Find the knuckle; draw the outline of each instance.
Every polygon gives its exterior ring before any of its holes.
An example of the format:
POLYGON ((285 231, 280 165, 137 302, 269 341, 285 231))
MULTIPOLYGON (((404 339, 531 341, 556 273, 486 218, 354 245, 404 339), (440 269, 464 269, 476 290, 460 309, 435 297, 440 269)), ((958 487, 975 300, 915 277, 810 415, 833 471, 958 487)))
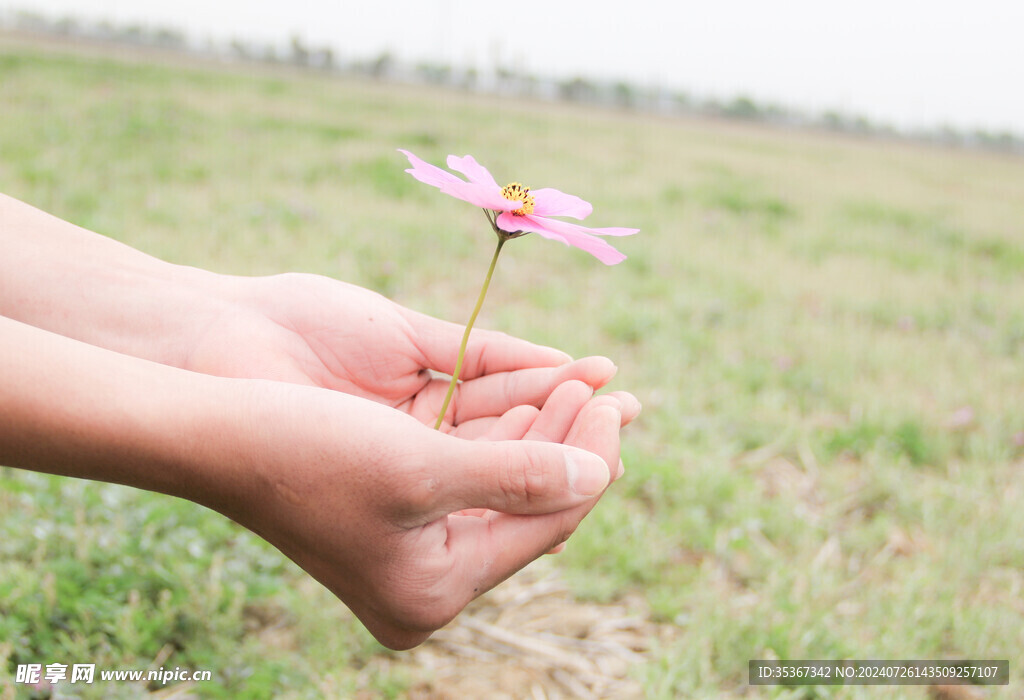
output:
MULTIPOLYGON (((386 500, 400 511, 410 514, 421 514, 435 508, 442 495, 443 482, 440 471, 423 455, 414 453, 401 455, 397 461, 403 464, 403 468, 395 470, 386 479, 386 500)), ((384 474, 389 470, 385 467, 379 471, 384 474)))
POLYGON ((505 467, 502 471, 501 488, 508 502, 512 504, 529 503, 540 499, 547 494, 551 486, 551 477, 546 468, 545 461, 532 452, 528 451, 516 454, 509 454, 506 460, 505 467))
POLYGON ((509 372, 503 383, 503 391, 504 395, 502 398, 506 405, 514 406, 519 403, 517 399, 520 381, 518 375, 514 372, 509 372))
POLYGON ((436 475, 428 474, 422 474, 406 480, 401 489, 396 489, 396 499, 407 512, 414 513, 421 513, 432 510, 437 503, 441 484, 440 480, 436 475))

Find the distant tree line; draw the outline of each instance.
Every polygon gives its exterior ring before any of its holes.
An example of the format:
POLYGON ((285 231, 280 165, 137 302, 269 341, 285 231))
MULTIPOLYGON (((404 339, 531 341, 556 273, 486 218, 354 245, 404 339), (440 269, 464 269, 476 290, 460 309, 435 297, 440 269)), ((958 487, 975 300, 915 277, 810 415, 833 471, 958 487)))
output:
POLYGON ((176 49, 186 49, 188 42, 183 31, 166 27, 151 28, 138 24, 116 25, 108 21, 86 22, 72 16, 53 18, 34 12, 22 10, 16 10, 1 23, 20 31, 71 37, 78 37, 101 41, 176 49))
POLYGON ((864 117, 834 111, 812 114, 771 103, 759 102, 744 94, 728 100, 695 97, 683 92, 656 87, 641 87, 622 80, 606 81, 580 76, 556 79, 527 74, 505 66, 489 72, 432 62, 406 65, 387 52, 367 58, 342 62, 330 46, 311 46, 295 34, 283 45, 235 38, 222 45, 211 41, 196 43, 178 29, 161 26, 154 27, 137 24, 116 25, 107 21, 87 22, 74 17, 53 18, 34 12, 18 10, 0 16, 0 27, 6 26, 18 31, 62 36, 76 39, 151 47, 201 54, 222 59, 283 64, 314 70, 362 75, 373 79, 431 84, 469 91, 563 101, 670 115, 701 116, 802 128, 814 128, 856 135, 911 139, 941 144, 1024 154, 1024 136, 1007 131, 965 130, 943 125, 932 129, 903 130, 864 117))

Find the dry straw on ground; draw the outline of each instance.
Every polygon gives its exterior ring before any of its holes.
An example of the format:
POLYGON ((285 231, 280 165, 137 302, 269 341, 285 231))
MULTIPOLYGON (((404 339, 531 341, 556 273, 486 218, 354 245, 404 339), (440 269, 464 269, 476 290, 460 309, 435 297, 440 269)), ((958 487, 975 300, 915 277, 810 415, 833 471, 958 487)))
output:
POLYGON ((417 666, 429 672, 430 678, 412 689, 409 697, 421 699, 462 698, 468 697, 553 699, 560 698, 640 698, 643 694, 635 673, 645 660, 650 644, 668 631, 650 621, 645 602, 639 598, 606 605, 577 601, 553 569, 541 560, 468 607, 452 624, 440 631, 412 655, 417 666))
MULTIPOLYGON (((648 659, 651 644, 669 639, 673 626, 653 623, 646 603, 640 595, 607 605, 577 600, 562 580, 556 567, 547 560, 539 560, 470 605, 451 623, 412 652, 379 656, 377 665, 402 669, 410 685, 400 696, 412 700, 450 700, 469 698, 545 700, 639 699, 645 697, 638 673, 648 659)), ((296 644, 281 610, 254 611, 251 632, 272 646, 296 644)), ((200 689, 190 682, 156 690, 148 696, 165 700, 192 700, 200 689)), ((380 695, 369 689, 356 692, 354 700, 369 700, 380 695)), ((327 678, 325 692, 337 691, 327 678)))

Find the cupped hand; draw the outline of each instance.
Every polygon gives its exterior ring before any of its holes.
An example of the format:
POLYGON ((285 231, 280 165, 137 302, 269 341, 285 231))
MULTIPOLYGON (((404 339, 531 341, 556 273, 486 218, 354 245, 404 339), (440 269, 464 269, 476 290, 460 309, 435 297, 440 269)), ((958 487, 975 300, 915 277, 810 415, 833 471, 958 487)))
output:
MULTIPOLYGON (((223 278, 221 294, 232 301, 221 313, 206 321, 187 355, 184 368, 220 376, 271 379, 332 389, 369 399, 406 412, 424 424, 435 422, 448 386, 448 376, 453 370, 464 327, 409 310, 365 288, 314 275, 289 274, 259 278, 223 278)), ((473 437, 486 433, 508 410, 520 406, 541 407, 556 385, 576 379, 596 390, 608 382, 617 370, 608 358, 594 357, 574 361, 563 352, 492 331, 475 329, 470 338, 459 387, 447 412, 443 430, 473 437)))
POLYGON ((249 402, 253 435, 240 443, 243 467, 203 495, 206 502, 263 536, 344 601, 378 640, 395 650, 416 646, 478 596, 569 537, 619 470, 619 428, 640 408, 629 395, 590 397, 592 390, 580 382, 565 382, 528 421, 525 408, 492 424, 490 433, 499 440, 461 438, 435 431, 408 416, 377 403, 338 393, 273 382, 261 383, 249 402))

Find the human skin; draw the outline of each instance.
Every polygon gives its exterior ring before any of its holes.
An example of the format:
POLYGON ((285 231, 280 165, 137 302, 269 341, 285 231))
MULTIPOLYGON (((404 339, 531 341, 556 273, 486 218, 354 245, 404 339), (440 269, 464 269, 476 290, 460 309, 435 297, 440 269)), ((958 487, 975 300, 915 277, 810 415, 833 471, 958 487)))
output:
POLYGON ((636 399, 624 391, 593 397, 615 370, 603 357, 571 362, 563 353, 498 334, 483 333, 470 348, 467 373, 444 432, 424 425, 436 415, 445 383, 430 373, 449 371, 460 328, 411 312, 363 289, 312 276, 236 278, 170 265, 4 197, 0 199, 0 240, 5 249, 0 294, 0 463, 55 474, 115 482, 186 498, 221 512, 267 539, 343 600, 383 644, 396 649, 413 647, 455 616, 469 601, 568 538, 620 468, 619 429, 640 411, 636 399))
MULTIPOLYGON (((434 421, 448 384, 431 373, 452 373, 463 328, 402 307, 370 290, 323 277, 296 273, 264 277, 237 277, 165 262, 0 194, 0 315, 108 349, 184 369, 222 376, 270 379, 322 387, 368 398, 411 414, 423 422, 434 421)), ((616 369, 608 358, 594 357, 573 361, 564 352, 484 329, 472 333, 457 393, 442 428, 479 436, 509 408, 526 404, 539 408, 556 385, 576 379, 598 390, 614 376, 616 369)), ((623 393, 618 396, 637 409, 634 398, 623 393)))

